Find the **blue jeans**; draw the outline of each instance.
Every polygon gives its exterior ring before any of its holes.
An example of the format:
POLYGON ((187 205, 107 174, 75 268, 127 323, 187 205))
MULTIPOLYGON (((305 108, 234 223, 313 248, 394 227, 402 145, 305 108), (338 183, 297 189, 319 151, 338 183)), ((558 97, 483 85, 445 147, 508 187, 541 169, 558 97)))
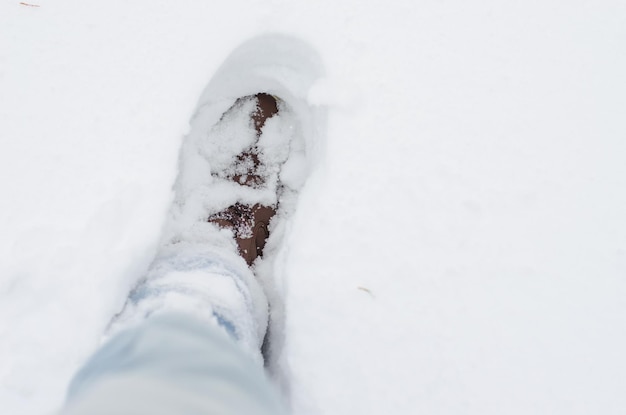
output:
POLYGON ((279 396, 267 379, 258 352, 259 338, 253 341, 241 337, 254 337, 246 329, 255 318, 244 313, 256 302, 251 297, 249 270, 240 258, 186 248, 183 252, 164 252, 156 260, 143 283, 132 293, 126 308, 119 319, 122 326, 103 347, 94 354, 77 374, 70 385, 66 407, 60 413, 64 415, 93 414, 150 414, 286 414, 279 396), (219 286, 219 294, 229 297, 219 308, 203 301, 212 301, 211 284, 216 281, 219 286), (249 322, 232 320, 233 316, 249 322), (250 344, 258 348, 251 353, 250 344), (225 305, 235 309, 233 314, 225 305), (200 306, 203 312, 194 312, 200 306))

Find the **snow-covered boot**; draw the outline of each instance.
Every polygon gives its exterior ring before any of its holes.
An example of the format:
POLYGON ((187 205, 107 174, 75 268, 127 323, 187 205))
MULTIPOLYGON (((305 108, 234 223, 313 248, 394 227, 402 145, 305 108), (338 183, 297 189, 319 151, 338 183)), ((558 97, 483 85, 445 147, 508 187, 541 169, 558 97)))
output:
POLYGON ((281 305, 274 283, 284 276, 279 273, 283 243, 288 223, 295 211, 298 195, 323 147, 319 142, 325 123, 325 110, 308 102, 308 92, 322 73, 320 59, 305 42, 278 35, 268 35, 251 40, 235 50, 216 73, 201 96, 180 150, 178 171, 171 208, 165 222, 162 239, 153 262, 130 294, 123 309, 111 322, 108 335, 161 314, 181 313, 224 329, 246 350, 261 361, 260 349, 268 326, 268 293, 274 297, 272 316, 281 315, 281 305))

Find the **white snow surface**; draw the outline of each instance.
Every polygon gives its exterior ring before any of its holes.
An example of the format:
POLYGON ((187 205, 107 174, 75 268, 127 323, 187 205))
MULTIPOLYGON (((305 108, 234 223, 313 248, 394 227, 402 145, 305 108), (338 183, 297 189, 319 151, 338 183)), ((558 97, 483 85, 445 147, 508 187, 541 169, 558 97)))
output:
MULTIPOLYGON (((0 3, 0 211, 0 406, 6 414, 50 414, 62 404, 69 378, 97 346, 111 317, 120 310, 130 289, 144 274, 160 243, 176 177, 179 150, 205 88, 229 54, 244 42, 272 32, 303 41, 319 55, 324 72, 309 68, 320 77, 311 85, 294 81, 292 72, 270 74, 299 93, 287 97, 308 139, 308 156, 289 160, 295 170, 305 165, 306 174, 289 174, 299 187, 307 176, 279 246, 267 244, 274 261, 258 267, 263 280, 272 279, 270 297, 278 323, 270 369, 296 414, 590 414, 622 414, 626 405, 626 180, 626 4, 622 1, 439 1, 325 0, 298 2, 284 0, 178 1, 112 1, 40 0, 32 7, 12 0, 0 3), (328 117, 306 116, 307 106, 328 117)), ((209 90, 243 96, 258 84, 254 79, 243 84, 225 81, 209 90)), ((285 51, 287 61, 299 51, 285 51)))

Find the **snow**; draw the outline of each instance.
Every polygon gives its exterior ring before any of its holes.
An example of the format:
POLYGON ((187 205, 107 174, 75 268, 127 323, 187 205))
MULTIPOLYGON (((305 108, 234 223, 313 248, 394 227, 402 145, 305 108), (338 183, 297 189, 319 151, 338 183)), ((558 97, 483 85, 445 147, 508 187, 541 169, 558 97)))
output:
MULTIPOLYGON (((626 405, 626 301, 626 144, 625 5, 615 0, 561 2, 357 1, 351 0, 306 2, 235 0, 218 4, 199 1, 86 2, 41 0, 38 9, 7 1, 0 5, 0 190, 4 196, 0 209, 0 402, 3 412, 18 414, 50 413, 62 403, 69 378, 97 346, 106 327, 154 256, 171 202, 180 147, 203 90, 231 52, 247 40, 272 32, 303 40, 320 56, 325 75, 312 84, 289 81, 294 74, 277 74, 287 85, 306 85, 290 98, 307 137, 307 174, 292 173, 295 187, 306 178, 291 220, 284 225, 284 246, 268 246, 275 256, 272 292, 277 322, 273 369, 296 414, 379 413, 484 414, 519 413, 621 413, 626 405), (306 106, 319 109, 319 114, 307 118, 306 106)), ((239 86, 229 83, 212 90, 246 95, 255 82, 239 86)))

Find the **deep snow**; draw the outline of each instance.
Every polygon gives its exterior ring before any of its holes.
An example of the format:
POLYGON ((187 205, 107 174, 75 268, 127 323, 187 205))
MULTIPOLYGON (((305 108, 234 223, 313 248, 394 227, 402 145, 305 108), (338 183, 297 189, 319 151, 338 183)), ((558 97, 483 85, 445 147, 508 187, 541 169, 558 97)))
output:
POLYGON ((220 3, 197 1, 113 1, 44 0, 36 8, 5 1, 0 6, 0 189, 4 195, 0 210, 0 406, 5 414, 41 414, 59 406, 72 373, 97 345, 106 326, 154 255, 172 195, 179 149, 202 91, 229 53, 245 41, 270 31, 305 40, 321 56, 326 75, 308 91, 307 103, 328 109, 328 124, 319 127, 324 136, 316 166, 302 192, 278 259, 276 292, 284 301, 284 341, 275 369, 297 414, 382 414, 622 413, 626 405, 626 279, 626 120, 626 47, 626 7, 622 1, 427 1, 423 2, 240 0, 220 3))

